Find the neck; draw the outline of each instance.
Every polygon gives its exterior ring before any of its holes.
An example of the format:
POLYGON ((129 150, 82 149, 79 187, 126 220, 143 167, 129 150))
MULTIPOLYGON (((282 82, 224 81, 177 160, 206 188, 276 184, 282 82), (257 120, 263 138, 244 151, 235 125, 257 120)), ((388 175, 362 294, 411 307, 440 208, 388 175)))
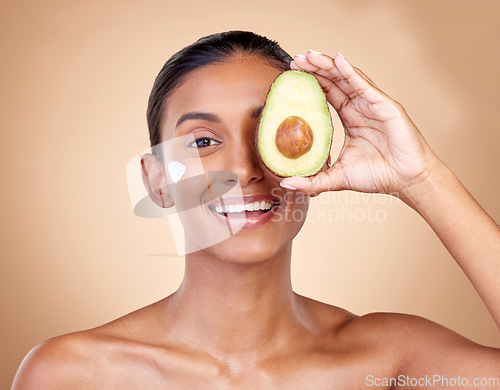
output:
POLYGON ((176 334, 176 338, 193 348, 205 351, 213 355, 226 356, 231 353, 247 354, 257 350, 277 348, 282 344, 289 341, 300 322, 299 306, 297 302, 297 297, 292 290, 290 276, 291 242, 285 249, 274 257, 257 264, 236 264, 226 263, 201 252, 192 253, 186 256, 186 266, 184 279, 178 291, 166 300, 166 314, 170 330, 176 334))

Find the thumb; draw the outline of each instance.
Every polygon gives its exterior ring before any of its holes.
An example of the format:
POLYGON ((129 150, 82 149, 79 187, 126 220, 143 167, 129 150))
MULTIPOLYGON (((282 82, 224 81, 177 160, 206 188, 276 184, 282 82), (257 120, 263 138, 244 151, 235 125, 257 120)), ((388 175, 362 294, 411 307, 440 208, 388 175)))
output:
POLYGON ((348 189, 346 175, 341 165, 337 162, 326 171, 322 171, 313 176, 305 177, 296 176, 283 179, 280 183, 281 186, 287 189, 299 191, 310 196, 315 196, 326 191, 335 191, 348 189))

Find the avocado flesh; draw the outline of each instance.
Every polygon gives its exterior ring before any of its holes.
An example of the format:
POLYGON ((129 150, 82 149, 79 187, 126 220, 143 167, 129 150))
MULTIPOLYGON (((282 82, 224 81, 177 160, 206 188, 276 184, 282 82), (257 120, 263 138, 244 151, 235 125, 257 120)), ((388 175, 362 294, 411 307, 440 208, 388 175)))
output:
POLYGON ((290 70, 282 73, 277 77, 271 86, 259 123, 258 136, 258 146, 261 157, 266 166, 276 175, 284 177, 295 176, 309 176, 318 172, 325 163, 329 155, 333 134, 333 126, 323 90, 314 76, 304 71, 290 70), (289 148, 288 153, 284 148, 289 148), (307 136, 309 131, 311 136, 307 136), (299 119, 290 119, 295 117, 299 119))

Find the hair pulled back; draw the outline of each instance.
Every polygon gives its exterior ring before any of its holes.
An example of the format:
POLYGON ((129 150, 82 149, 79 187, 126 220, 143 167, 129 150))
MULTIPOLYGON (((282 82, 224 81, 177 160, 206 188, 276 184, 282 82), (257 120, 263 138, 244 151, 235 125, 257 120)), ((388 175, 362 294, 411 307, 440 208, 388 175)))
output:
POLYGON ((252 32, 244 31, 229 31, 203 37, 173 55, 165 64, 156 78, 149 98, 147 112, 147 119, 150 141, 154 154, 160 158, 159 154, 154 146, 160 144, 160 126, 162 122, 165 102, 168 97, 181 82, 185 75, 191 71, 206 65, 228 61, 232 57, 238 55, 256 56, 266 61, 272 66, 282 70, 289 70, 292 57, 281 48, 277 42, 252 32))

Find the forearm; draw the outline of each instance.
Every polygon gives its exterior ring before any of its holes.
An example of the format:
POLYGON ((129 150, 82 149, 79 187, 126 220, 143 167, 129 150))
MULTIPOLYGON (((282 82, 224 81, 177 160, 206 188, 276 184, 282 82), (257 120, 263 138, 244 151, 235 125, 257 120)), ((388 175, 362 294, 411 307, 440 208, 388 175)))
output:
POLYGON ((500 328, 500 228, 481 207, 453 173, 443 163, 438 162, 433 172, 422 182, 409 188, 401 194, 401 198, 424 218, 465 273, 476 289, 492 315, 498 327, 500 328))

